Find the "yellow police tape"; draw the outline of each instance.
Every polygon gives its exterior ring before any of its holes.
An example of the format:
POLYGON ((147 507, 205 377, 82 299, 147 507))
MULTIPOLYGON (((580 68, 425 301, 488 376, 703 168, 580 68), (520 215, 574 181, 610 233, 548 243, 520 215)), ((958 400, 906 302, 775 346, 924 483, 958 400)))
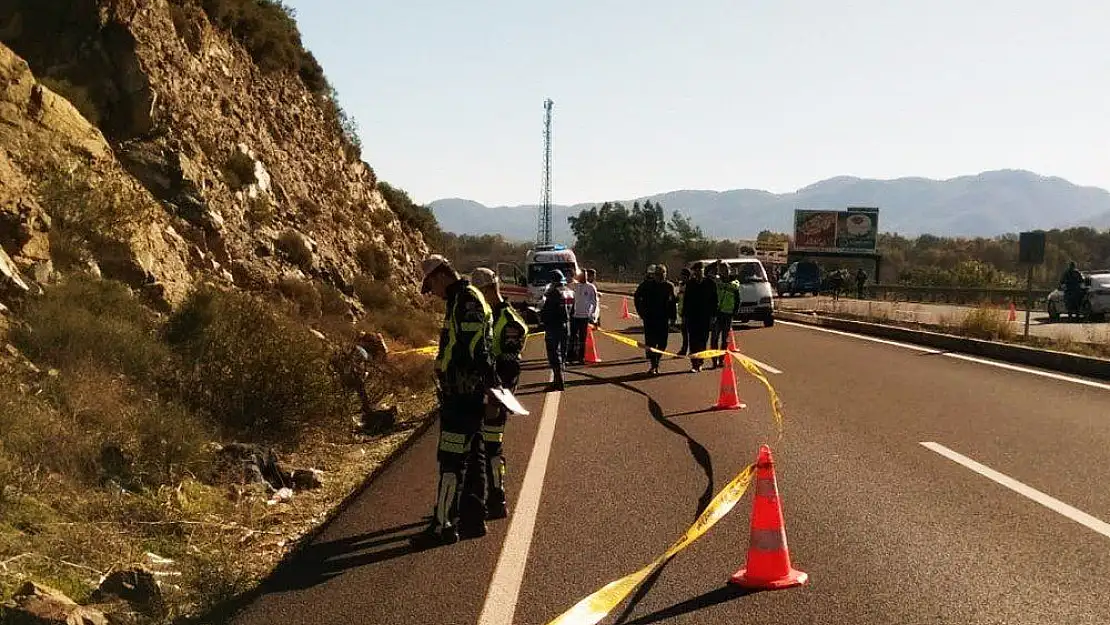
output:
POLYGON ((716 495, 692 526, 655 561, 635 573, 610 583, 580 601, 569 610, 547 624, 549 625, 592 625, 599 622, 644 580, 708 531, 719 520, 728 514, 745 493, 752 479, 756 466, 752 464, 746 467, 716 495))
MULTIPOLYGON (((646 579, 679 553, 695 542, 732 510, 746 492, 752 480, 756 468, 754 464, 747 466, 715 496, 693 525, 659 557, 647 566, 629 575, 610 583, 581 600, 571 608, 546 625, 594 625, 603 619, 646 579)), ((780 440, 783 433, 784 420, 781 401, 774 388, 757 364, 736 351, 722 350, 707 350, 684 357, 691 359, 705 360, 726 355, 733 357, 751 375, 761 382, 767 390, 771 401, 771 407, 780 440)), ((649 347, 645 344, 624 335, 598 329, 598 333, 629 346, 676 358, 684 358, 681 355, 649 347)), ((434 354, 439 350, 436 346, 393 352, 397 354, 411 353, 434 354)), ((529 334, 529 338, 544 334, 540 332, 529 334)))

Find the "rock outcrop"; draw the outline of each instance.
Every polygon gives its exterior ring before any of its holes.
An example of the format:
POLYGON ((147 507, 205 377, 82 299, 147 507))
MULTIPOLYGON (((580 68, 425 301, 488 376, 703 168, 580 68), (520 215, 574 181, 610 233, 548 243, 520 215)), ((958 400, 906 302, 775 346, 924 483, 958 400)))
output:
POLYGON ((355 277, 365 272, 358 260, 372 254, 386 260, 394 289, 414 295, 417 263, 427 249, 420 232, 398 217, 379 192, 373 170, 358 157, 343 129, 330 95, 294 71, 262 70, 242 43, 212 20, 195 0, 0 0, 0 246, 0 293, 31 291, 65 269, 94 271, 124 281, 164 306, 179 302, 199 279, 214 280, 251 289, 268 289, 285 276, 319 279, 352 296, 355 277))

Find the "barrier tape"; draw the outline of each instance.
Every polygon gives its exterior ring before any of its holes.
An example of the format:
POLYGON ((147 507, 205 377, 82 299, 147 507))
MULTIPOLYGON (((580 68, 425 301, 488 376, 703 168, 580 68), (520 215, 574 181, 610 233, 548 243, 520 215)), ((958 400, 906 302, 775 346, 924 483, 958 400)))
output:
POLYGON ((746 467, 717 494, 695 522, 666 552, 649 565, 634 573, 609 584, 580 601, 569 610, 547 624, 549 625, 594 625, 603 619, 647 578, 675 556, 697 540, 732 510, 746 492, 754 476, 755 464, 746 467))
MULTIPOLYGON (((732 510, 749 488, 755 472, 755 464, 749 464, 718 492, 698 518, 664 553, 642 569, 608 584, 581 600, 568 610, 551 621, 546 625, 596 625, 618 606, 644 581, 677 555, 699 539, 732 510)), ((701 351, 684 358, 706 360, 726 355, 732 357, 751 375, 761 382, 767 390, 770 398, 772 411, 780 440, 783 434, 784 422, 781 401, 773 386, 758 365, 737 351, 715 349, 701 351)), ((625 345, 676 358, 685 357, 678 354, 650 347, 625 335, 598 329, 599 333, 625 345)), ((432 347, 396 353, 418 352, 434 354, 438 348, 432 347)), ((536 336, 544 333, 540 332, 528 336, 536 336)))

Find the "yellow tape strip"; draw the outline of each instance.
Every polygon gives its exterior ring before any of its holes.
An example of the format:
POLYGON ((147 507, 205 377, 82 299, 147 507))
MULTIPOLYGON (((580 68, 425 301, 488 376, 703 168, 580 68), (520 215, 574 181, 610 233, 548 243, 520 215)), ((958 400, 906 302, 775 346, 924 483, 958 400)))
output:
POLYGON ((665 553, 643 569, 609 584, 580 601, 569 610, 547 624, 549 625, 594 625, 603 619, 647 578, 671 559, 706 533, 717 521, 726 516, 743 496, 751 482, 755 469, 755 464, 748 466, 718 493, 695 522, 665 553))

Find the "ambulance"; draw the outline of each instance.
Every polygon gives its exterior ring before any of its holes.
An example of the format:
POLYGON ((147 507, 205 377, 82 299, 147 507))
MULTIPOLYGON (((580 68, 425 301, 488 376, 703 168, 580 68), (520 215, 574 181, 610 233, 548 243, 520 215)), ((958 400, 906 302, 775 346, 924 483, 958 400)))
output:
POLYGON ((501 283, 501 290, 503 297, 524 313, 527 321, 531 323, 538 321, 538 308, 544 292, 551 281, 551 275, 554 270, 561 271, 569 284, 579 272, 579 267, 575 253, 562 244, 538 246, 526 253, 523 272, 516 263, 497 263, 497 270, 501 283))

